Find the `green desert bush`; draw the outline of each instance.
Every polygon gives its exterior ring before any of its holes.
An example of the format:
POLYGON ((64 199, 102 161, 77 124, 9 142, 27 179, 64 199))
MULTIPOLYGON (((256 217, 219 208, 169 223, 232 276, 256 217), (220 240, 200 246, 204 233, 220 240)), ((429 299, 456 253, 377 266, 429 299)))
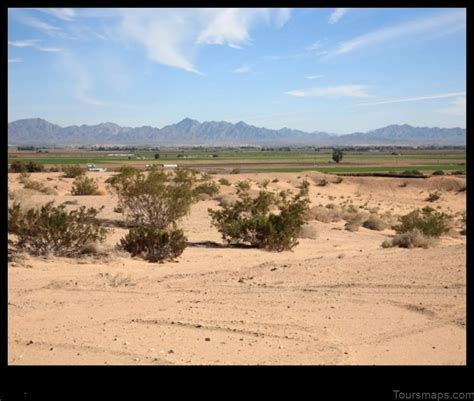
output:
POLYGON ((84 176, 77 176, 74 181, 71 190, 71 194, 76 196, 87 195, 100 195, 101 193, 98 188, 97 182, 92 178, 84 176))
POLYGON ((24 189, 27 189, 36 191, 44 193, 48 195, 55 195, 58 193, 54 189, 47 186, 40 182, 29 179, 28 179, 23 182, 24 186, 23 185, 24 189))
POLYGON ((362 225, 365 228, 372 230, 381 231, 385 230, 388 226, 386 222, 378 216, 375 214, 371 214, 368 219, 363 222, 362 225))
POLYGON ((27 171, 26 165, 21 161, 20 160, 16 160, 12 162, 10 166, 10 171, 16 173, 22 173, 27 171))
POLYGON ((382 247, 386 248, 391 247, 398 247, 411 249, 412 248, 427 248, 433 246, 435 243, 434 237, 426 236, 423 232, 416 228, 413 229, 397 235, 390 240, 386 240, 382 243, 382 247))
POLYGON ((438 192, 433 192, 435 193, 430 193, 428 197, 425 200, 429 202, 434 202, 440 199, 441 196, 440 195, 438 192))
POLYGON ((188 213, 193 203, 197 201, 193 188, 196 183, 196 177, 186 169, 177 169, 174 173, 161 171, 153 168, 148 174, 137 169, 125 169, 108 181, 118 197, 118 205, 123 211, 128 222, 136 226, 146 226, 165 229, 171 226, 176 226, 177 221, 188 213))
POLYGON ((17 235, 18 239, 16 246, 18 251, 36 255, 46 256, 50 254, 70 257, 80 255, 85 246, 91 243, 102 242, 105 238, 107 231, 96 218, 97 214, 103 209, 87 208, 83 206, 78 209, 70 211, 65 210, 65 205, 53 206, 54 202, 49 202, 38 208, 23 210, 19 203, 15 203, 8 210, 8 232, 17 235))
POLYGON ((235 168, 231 170, 230 173, 231 174, 240 174, 240 170, 239 168, 235 168))
POLYGON ((400 224, 394 227, 397 234, 402 234, 417 229, 426 236, 431 237, 438 237, 450 230, 451 226, 451 218, 446 214, 442 212, 439 212, 431 208, 425 208, 422 210, 417 209, 405 215, 400 217, 400 224))
POLYGON ((219 192, 220 189, 218 184, 217 184, 213 181, 209 181, 198 185, 193 189, 194 196, 198 196, 202 194, 207 195, 210 197, 216 196, 219 192))
POLYGON ((34 172, 43 172, 44 170, 44 166, 37 163, 33 161, 30 161, 30 162, 26 164, 26 171, 31 173, 34 172))
POLYGON ((325 179, 321 179, 317 185, 318 186, 323 187, 328 185, 330 183, 325 179))
POLYGON ((225 178, 221 178, 218 180, 221 185, 229 186, 231 185, 230 181, 225 178))
POLYGON ((437 170, 433 172, 432 175, 445 175, 444 171, 442 170, 437 170))
POLYGON ((264 189, 260 190, 258 196, 252 197, 249 192, 249 185, 236 185, 238 200, 233 206, 225 206, 220 210, 209 209, 212 223, 222 235, 223 239, 230 243, 249 243, 253 246, 272 251, 280 251, 289 250, 298 244, 297 239, 301 232, 302 227, 306 222, 310 202, 308 196, 309 183, 305 180, 300 187, 298 194, 292 195, 290 191, 272 192, 264 189), (272 209, 277 209, 279 213, 273 213, 272 209))
POLYGON ((151 227, 140 226, 131 228, 124 238, 120 239, 119 248, 128 252, 133 256, 138 256, 150 262, 163 262, 167 260, 172 260, 181 255, 186 247, 186 237, 181 229, 162 229, 151 227))
POLYGON ((78 165, 67 165, 63 167, 64 177, 67 178, 75 178, 80 176, 85 175, 85 169, 78 165))

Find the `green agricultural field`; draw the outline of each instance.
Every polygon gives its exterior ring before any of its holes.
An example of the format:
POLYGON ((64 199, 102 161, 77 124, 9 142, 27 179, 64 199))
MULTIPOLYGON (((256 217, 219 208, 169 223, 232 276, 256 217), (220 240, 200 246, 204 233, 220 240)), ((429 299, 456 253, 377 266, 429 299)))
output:
POLYGON ((391 171, 402 172, 406 170, 432 171, 439 170, 453 171, 457 170, 462 171, 466 171, 466 166, 457 164, 440 164, 438 165, 417 165, 395 166, 373 166, 353 167, 349 166, 345 167, 344 166, 336 167, 319 167, 297 168, 299 167, 291 168, 254 168, 250 171, 263 172, 293 172, 316 171, 324 173, 360 173, 383 172, 387 172, 391 171))

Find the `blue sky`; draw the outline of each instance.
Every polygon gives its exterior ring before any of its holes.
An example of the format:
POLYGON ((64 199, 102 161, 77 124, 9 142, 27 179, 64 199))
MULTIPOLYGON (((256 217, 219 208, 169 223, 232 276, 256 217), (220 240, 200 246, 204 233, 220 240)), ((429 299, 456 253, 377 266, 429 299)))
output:
POLYGON ((286 127, 308 131, 323 131, 341 134, 369 130, 392 124, 409 124, 417 126, 466 127, 466 9, 413 9, 356 8, 270 9, 35 9, 8 9, 8 120, 39 117, 63 126, 112 122, 125 126, 166 126, 188 117, 202 121, 243 121, 257 126, 277 129, 286 127))

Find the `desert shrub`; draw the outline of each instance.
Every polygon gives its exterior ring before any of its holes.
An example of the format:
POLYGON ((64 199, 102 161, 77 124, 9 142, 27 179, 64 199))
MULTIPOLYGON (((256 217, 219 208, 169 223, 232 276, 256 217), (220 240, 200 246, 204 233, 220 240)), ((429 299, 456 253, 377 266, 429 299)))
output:
POLYGON ((26 172, 21 172, 18 179, 20 183, 24 184, 28 181, 30 180, 31 174, 26 172))
POLYGON ((71 191, 71 194, 76 196, 87 195, 98 195, 100 194, 97 183, 94 179, 89 177, 83 176, 79 176, 74 180, 71 191))
POLYGON ((85 169, 78 165, 67 165, 63 167, 64 177, 67 178, 75 178, 80 176, 85 175, 85 169))
POLYGON ((151 262, 161 262, 174 259, 181 255, 186 247, 186 237, 181 229, 161 229, 153 227, 148 227, 140 226, 131 228, 125 237, 120 240, 119 247, 128 252, 133 256, 138 256, 151 262))
POLYGON ((21 205, 16 203, 8 209, 8 232, 18 235, 17 249, 33 255, 45 255, 52 254, 58 256, 75 256, 81 254, 83 248, 86 244, 98 242, 102 242, 105 238, 107 231, 96 218, 97 214, 103 209, 90 208, 86 210, 85 206, 75 210, 65 211, 65 205, 53 206, 53 202, 48 202, 37 209, 33 208, 26 211, 22 210, 21 205))
POLYGON ((270 182, 270 180, 269 179, 265 179, 260 183, 259 187, 264 188, 266 189, 268 186, 270 182))
POLYGON ((433 172, 432 175, 445 175, 444 171, 442 170, 437 170, 433 172))
POLYGON ((37 163, 33 161, 30 161, 30 162, 26 164, 26 171, 30 172, 40 172, 44 171, 44 166, 37 163))
POLYGON ((421 231, 415 227, 414 229, 397 235, 393 237, 391 241, 387 241, 387 240, 382 243, 382 247, 396 247, 407 248, 409 249, 418 247, 423 248, 427 248, 435 244, 433 237, 427 236, 421 231))
POLYGON ((333 183, 338 184, 339 184, 343 182, 343 178, 339 176, 333 181, 333 183))
POLYGON ((436 192, 434 193, 430 193, 428 197, 425 200, 429 202, 433 202, 439 200, 440 198, 440 194, 436 192))
MULTIPOLYGON (((422 176, 423 174, 418 170, 406 170, 404 171, 403 171, 402 175, 413 176, 422 176)), ((397 174, 396 171, 395 174, 397 174)))
POLYGON ((53 166, 51 167, 50 167, 48 171, 51 172, 59 172, 60 170, 57 166, 53 166))
POLYGON ((354 220, 345 222, 344 229, 351 232, 355 232, 358 231, 362 223, 360 222, 362 221, 354 220))
POLYGON ((459 170, 455 170, 457 171, 453 171, 452 170, 451 175, 465 175, 466 173, 465 171, 459 170))
POLYGON ((382 231, 386 229, 388 225, 387 224, 387 223, 378 216, 374 214, 371 214, 368 219, 363 222, 362 225, 365 228, 378 231, 382 231))
POLYGON ((222 210, 209 210, 213 225, 218 229, 224 240, 230 243, 235 242, 249 243, 253 246, 272 251, 278 251, 289 250, 298 244, 297 238, 300 234, 303 225, 306 221, 310 202, 308 196, 309 183, 304 181, 297 194, 293 195, 288 191, 282 191, 277 193, 262 189, 256 197, 250 196, 249 189, 246 185, 236 185, 238 200, 233 206, 224 206, 222 210), (279 213, 275 215, 271 210, 277 208, 279 213))
POLYGON ((214 181, 210 181, 198 185, 193 189, 194 196, 198 196, 202 194, 208 195, 209 197, 213 197, 219 193, 219 187, 214 181))
POLYGON ((341 220, 340 210, 336 207, 330 209, 327 204, 326 207, 315 206, 310 209, 308 213, 309 218, 316 220, 320 222, 327 223, 336 222, 341 220))
POLYGON ((225 178, 221 178, 218 180, 221 185, 229 186, 231 185, 230 181, 225 178))
POLYGON ((240 173, 240 169, 239 168, 235 168, 231 170, 230 173, 231 174, 238 174, 240 173))
POLYGON ((274 183, 278 183, 279 181, 279 179, 277 178, 274 179, 270 182, 274 183))
POLYGON ((327 186, 330 183, 325 179, 321 179, 317 185, 321 187, 327 186))
POLYGON ((195 176, 186 169, 177 169, 174 174, 153 168, 148 174, 136 169, 124 169, 109 181, 111 187, 118 196, 118 207, 122 208, 128 222, 135 225, 149 226, 161 229, 166 229, 171 225, 175 226, 177 221, 189 212, 192 204, 197 201, 193 189, 196 182, 195 176))
POLYGON ((221 195, 223 194, 219 195, 215 198, 219 203, 220 206, 230 206, 234 205, 237 200, 237 197, 234 195, 221 195))
POLYGON ((29 179, 28 179, 24 181, 24 189, 28 189, 44 193, 50 195, 56 195, 57 193, 54 189, 47 186, 40 182, 29 179))
POLYGON ((10 166, 10 171, 15 173, 19 173, 26 172, 27 170, 26 166, 23 162, 19 160, 16 160, 12 162, 10 166))
POLYGON ((431 237, 438 237, 447 232, 448 232, 451 227, 451 218, 445 213, 436 211, 431 208, 425 208, 422 210, 415 210, 404 216, 400 216, 400 224, 394 227, 395 231, 399 234, 405 233, 416 229, 425 235, 431 237))
POLYGON ((306 239, 317 239, 318 237, 318 233, 316 227, 315 227, 312 225, 308 224, 304 224, 301 229, 299 236, 299 238, 306 239))

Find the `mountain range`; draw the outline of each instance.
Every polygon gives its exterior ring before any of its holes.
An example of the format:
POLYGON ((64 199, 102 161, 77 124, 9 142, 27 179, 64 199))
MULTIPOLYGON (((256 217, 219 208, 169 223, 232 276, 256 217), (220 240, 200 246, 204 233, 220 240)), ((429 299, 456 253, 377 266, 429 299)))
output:
POLYGON ((108 145, 196 146, 328 146, 366 146, 466 146, 466 129, 460 128, 416 127, 408 125, 391 125, 363 133, 357 132, 351 134, 341 135, 317 131, 307 132, 286 128, 276 130, 252 126, 241 121, 235 124, 223 121, 198 122, 187 117, 178 123, 159 128, 145 126, 133 128, 120 126, 114 123, 103 123, 96 125, 77 125, 62 127, 39 118, 15 120, 8 124, 8 145, 33 146, 64 146, 108 145))

